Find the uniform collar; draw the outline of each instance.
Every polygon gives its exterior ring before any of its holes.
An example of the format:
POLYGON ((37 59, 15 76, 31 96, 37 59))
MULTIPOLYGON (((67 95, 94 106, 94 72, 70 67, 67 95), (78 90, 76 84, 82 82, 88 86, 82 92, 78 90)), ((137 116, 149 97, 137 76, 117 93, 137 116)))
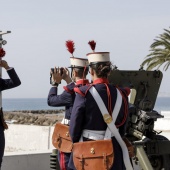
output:
POLYGON ((76 81, 76 85, 89 84, 89 81, 86 79, 80 79, 76 81))
POLYGON ((98 78, 94 80, 93 83, 94 84, 106 84, 104 83, 109 84, 109 82, 107 78, 98 78))

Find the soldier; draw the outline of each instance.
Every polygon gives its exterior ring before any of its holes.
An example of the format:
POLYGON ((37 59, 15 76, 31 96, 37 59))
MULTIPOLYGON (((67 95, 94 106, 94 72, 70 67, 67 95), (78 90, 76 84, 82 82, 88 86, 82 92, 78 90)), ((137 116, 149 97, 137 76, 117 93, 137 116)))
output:
MULTIPOLYGON (((77 142, 82 141, 100 140, 106 138, 106 134, 107 124, 104 120, 100 106, 96 103, 98 99, 94 98, 94 97, 90 90, 95 87, 104 104, 108 111, 107 117, 109 115, 111 121, 114 117, 114 113, 112 117, 113 110, 116 104, 117 99, 118 95, 118 90, 119 92, 122 103, 118 112, 118 115, 114 125, 118 128, 119 136, 123 137, 125 133, 125 126, 127 118, 128 106, 128 99, 127 97, 130 92, 130 89, 119 89, 109 83, 107 78, 111 69, 111 64, 110 59, 109 52, 93 52, 94 53, 88 53, 87 55, 89 63, 89 70, 93 83, 88 85, 77 88, 74 89, 77 94, 75 100, 72 111, 72 114, 70 122, 70 133, 73 143, 77 142)), ((111 132, 110 138, 111 138, 114 149, 114 162, 111 170, 125 170, 125 165, 123 159, 122 149, 115 135, 111 132)), ((74 166, 73 160, 70 157, 69 168, 76 169, 74 166)), ((93 51, 94 51, 95 47, 95 41, 90 41, 89 43, 93 51)), ((83 166, 88 166, 86 160, 81 162, 83 166)), ((88 168, 91 169, 96 170, 95 167, 88 168)), ((131 163, 130 168, 126 168, 127 170, 131 169, 131 163)), ((81 156, 85 159, 83 155, 81 156)), ((128 159, 128 163, 130 162, 128 159)))
MULTIPOLYGON (((17 87, 18 86, 22 83, 21 82, 14 69, 14 68, 8 66, 8 64, 5 60, 1 60, 0 63, 0 67, 2 67, 6 69, 8 74, 10 78, 11 79, 4 79, 0 78, 0 91, 1 91, 17 87)), ((7 129, 7 126, 5 122, 3 117, 3 113, 1 109, 0 114, 0 168, 1 170, 2 159, 3 157, 5 144, 4 129, 7 129)))
MULTIPOLYGON (((52 73, 52 79, 56 85, 57 86, 52 87, 50 90, 48 97, 48 105, 51 106, 57 107, 58 106, 65 106, 65 114, 64 118, 61 123, 67 125, 69 125, 70 118, 75 97, 74 88, 74 87, 78 87, 89 83, 89 82, 86 78, 86 76, 88 72, 88 61, 87 59, 79 58, 72 56, 70 59, 71 67, 70 65, 71 71, 71 78, 70 78, 68 69, 67 68, 59 69, 61 68, 54 69, 54 73, 52 73), (64 85, 64 90, 62 94, 58 95, 57 88, 62 79, 66 81, 67 85, 65 87, 64 85)), ((60 166, 61 170, 70 170, 70 168, 68 168, 68 162, 70 157, 70 153, 66 153, 59 151, 58 154, 58 159, 60 166)), ((68 51, 72 53, 73 55, 74 49, 74 43, 71 41, 67 41, 66 44, 68 51)))

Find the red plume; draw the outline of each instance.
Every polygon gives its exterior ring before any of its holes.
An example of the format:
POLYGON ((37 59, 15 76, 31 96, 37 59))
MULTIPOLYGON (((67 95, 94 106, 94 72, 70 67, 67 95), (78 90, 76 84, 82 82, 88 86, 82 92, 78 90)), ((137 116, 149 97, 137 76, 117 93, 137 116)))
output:
POLYGON ((68 51, 73 55, 74 50, 75 50, 74 46, 74 42, 72 40, 68 40, 67 42, 66 40, 66 46, 68 51))
POLYGON ((0 48, 0 58, 4 57, 6 53, 3 49, 4 48, 0 48))
POLYGON ((91 41, 88 42, 88 43, 93 51, 94 52, 96 46, 96 42, 93 40, 91 41))

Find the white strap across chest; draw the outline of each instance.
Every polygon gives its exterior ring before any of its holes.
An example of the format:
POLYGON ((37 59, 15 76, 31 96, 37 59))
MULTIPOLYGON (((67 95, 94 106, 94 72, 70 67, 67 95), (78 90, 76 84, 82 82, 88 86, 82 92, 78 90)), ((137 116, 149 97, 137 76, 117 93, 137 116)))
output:
POLYGON ((109 129, 111 133, 113 133, 116 139, 120 145, 122 149, 123 154, 123 158, 126 169, 127 170, 133 170, 130 160, 128 150, 122 138, 119 133, 118 129, 116 128, 115 123, 118 113, 119 113, 122 102, 122 97, 118 89, 117 90, 117 100, 115 106, 114 110, 113 108, 112 118, 110 115, 102 99, 95 88, 92 86, 89 90, 89 91, 93 97, 97 104, 103 116, 105 122, 107 123, 108 127, 106 131, 106 133, 109 129))

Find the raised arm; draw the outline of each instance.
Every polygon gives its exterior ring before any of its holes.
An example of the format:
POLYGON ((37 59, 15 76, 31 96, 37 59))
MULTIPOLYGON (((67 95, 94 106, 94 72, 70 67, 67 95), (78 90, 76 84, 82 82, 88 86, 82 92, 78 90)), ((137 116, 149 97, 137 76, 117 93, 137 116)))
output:
POLYGON ((17 74, 14 69, 14 68, 8 66, 8 64, 5 60, 1 60, 0 63, 0 67, 1 67, 5 68, 10 78, 11 79, 2 79, 1 77, 0 81, 0 85, 1 91, 17 87, 18 86, 22 83, 21 82, 17 74))

